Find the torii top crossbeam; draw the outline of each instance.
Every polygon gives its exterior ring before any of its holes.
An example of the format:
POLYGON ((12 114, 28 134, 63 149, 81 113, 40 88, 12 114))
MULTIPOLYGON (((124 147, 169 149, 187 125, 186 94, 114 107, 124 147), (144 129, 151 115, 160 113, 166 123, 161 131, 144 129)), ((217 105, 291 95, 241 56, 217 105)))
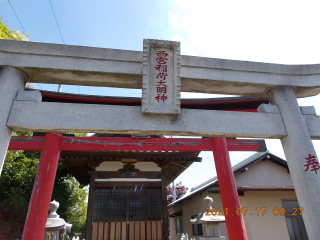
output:
MULTIPOLYGON (((53 132, 58 130, 62 132, 85 132, 134 133, 160 135, 213 136, 245 137, 280 138, 287 135, 280 112, 264 113, 234 113, 219 111, 205 111, 191 110, 185 111, 179 116, 159 116, 155 118, 141 114, 141 107, 95 106, 93 111, 92 106, 84 105, 50 103, 36 103, 31 101, 42 101, 36 97, 27 101, 14 101, 9 119, 6 114, 4 119, 8 119, 7 125, 14 130, 27 130, 53 132), (89 118, 95 111, 100 113, 100 118, 89 118), (42 116, 47 116, 51 121, 43 121, 42 116), (122 118, 122 125, 120 128, 117 119, 122 118), (82 121, 75 121, 75 116, 79 117, 82 121), (65 116, 65 122, 61 120, 60 116, 65 116), (208 119, 216 124, 209 124, 208 119), (199 119, 195 116, 204 116, 199 119), (35 117, 34 112, 39 113, 35 117)), ((0 40, 0 66, 12 66, 21 70, 26 74, 24 78, 28 82, 116 87, 125 88, 142 88, 142 78, 143 52, 73 46, 4 40, 0 40)), ((287 85, 292 86, 298 97, 317 95, 320 91, 320 65, 302 65, 295 66, 238 61, 185 56, 181 56, 181 91, 227 94, 267 97, 270 90, 278 87, 287 85)), ((304 116, 310 134, 313 139, 320 139, 320 118, 309 113, 304 116)), ((8 96, 6 87, 4 96, 8 96)))
MULTIPOLYGON (((0 65, 14 66, 28 75, 27 82, 96 86, 142 89, 142 73, 143 52, 78 46, 5 40, 0 40, 0 65)), ((288 85, 294 87, 297 97, 313 96, 320 93, 320 65, 287 65, 240 61, 188 56, 181 55, 181 90, 185 92, 194 92, 267 97, 270 90, 276 87, 288 85)))

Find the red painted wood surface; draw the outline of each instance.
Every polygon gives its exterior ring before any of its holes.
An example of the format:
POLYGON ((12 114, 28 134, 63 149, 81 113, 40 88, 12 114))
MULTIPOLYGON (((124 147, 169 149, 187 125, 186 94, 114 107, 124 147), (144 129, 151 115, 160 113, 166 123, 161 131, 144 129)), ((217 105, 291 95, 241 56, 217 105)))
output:
POLYGON ((245 227, 244 220, 242 214, 237 215, 236 209, 241 207, 236 184, 228 151, 228 147, 227 142, 225 138, 213 138, 213 150, 215 163, 217 174, 218 181, 220 189, 222 204, 224 209, 227 229, 229 240, 247 240, 247 235, 245 227))
MULTIPOLYGON (((213 139, 211 138, 206 139, 200 138, 134 138, 126 137, 122 138, 102 137, 66 137, 62 136, 62 141, 59 147, 61 151, 212 151, 213 139)), ((12 137, 9 146, 8 150, 41 150, 44 143, 44 137, 12 137)), ((228 151, 266 151, 264 140, 232 139, 227 139, 228 151)))
POLYGON ((37 151, 41 151, 43 147, 45 137, 22 137, 12 136, 9 145, 8 150, 18 150, 37 151))
POLYGON ((59 148, 61 137, 55 134, 47 133, 44 139, 43 147, 37 171, 27 214, 22 236, 22 240, 43 240, 43 237, 45 229, 49 206, 50 204, 54 182, 59 159, 60 152, 59 148))

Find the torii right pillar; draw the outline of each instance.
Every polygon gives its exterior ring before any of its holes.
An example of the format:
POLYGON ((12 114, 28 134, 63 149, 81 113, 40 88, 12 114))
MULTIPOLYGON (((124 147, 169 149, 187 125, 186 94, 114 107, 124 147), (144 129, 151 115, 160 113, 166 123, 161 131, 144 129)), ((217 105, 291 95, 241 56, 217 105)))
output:
POLYGON ((303 207, 303 211, 302 215, 306 228, 309 239, 314 240, 320 239, 320 215, 318 209, 320 202, 320 174, 319 163, 306 123, 299 106, 293 89, 289 86, 283 86, 275 89, 270 92, 269 99, 271 104, 276 104, 278 107, 282 116, 288 135, 280 140, 281 141, 288 164, 291 176, 293 182, 300 207, 303 207))

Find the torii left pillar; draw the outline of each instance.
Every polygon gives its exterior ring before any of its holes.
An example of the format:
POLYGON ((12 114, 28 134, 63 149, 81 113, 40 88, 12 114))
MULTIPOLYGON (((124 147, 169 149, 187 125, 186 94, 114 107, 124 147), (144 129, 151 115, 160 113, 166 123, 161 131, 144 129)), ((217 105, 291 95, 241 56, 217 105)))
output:
POLYGON ((51 199, 59 158, 60 152, 61 135, 50 133, 46 133, 45 140, 40 159, 29 204, 22 236, 21 240, 43 240, 45 229, 48 211, 51 199))
POLYGON ((4 162, 5 157, 10 140, 12 132, 12 130, 6 126, 7 121, 12 104, 13 101, 16 96, 18 91, 24 90, 26 75, 20 70, 13 67, 7 66, 0 66, 0 100, 1 98, 0 107, 0 174, 1 176, 2 169, 4 162))

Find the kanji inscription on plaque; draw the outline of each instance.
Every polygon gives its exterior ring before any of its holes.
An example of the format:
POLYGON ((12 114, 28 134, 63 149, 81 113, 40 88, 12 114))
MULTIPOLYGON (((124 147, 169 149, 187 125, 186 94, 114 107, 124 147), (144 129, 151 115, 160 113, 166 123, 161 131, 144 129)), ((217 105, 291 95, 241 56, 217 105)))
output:
POLYGON ((181 87, 180 78, 180 67, 181 63, 180 48, 180 44, 179 42, 144 39, 143 64, 143 77, 142 100, 142 112, 145 113, 172 114, 180 114, 180 91, 181 87))

